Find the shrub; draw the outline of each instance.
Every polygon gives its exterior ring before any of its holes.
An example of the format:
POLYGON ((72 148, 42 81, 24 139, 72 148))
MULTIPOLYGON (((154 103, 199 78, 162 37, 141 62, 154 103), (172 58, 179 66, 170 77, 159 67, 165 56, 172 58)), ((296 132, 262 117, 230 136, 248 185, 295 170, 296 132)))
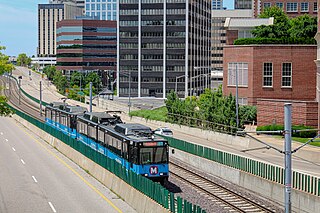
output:
MULTIPOLYGON (((293 137, 310 138, 315 137, 317 133, 316 129, 315 131, 297 132, 293 131, 295 130, 313 129, 314 129, 313 127, 301 125, 293 125, 292 128, 293 132, 292 135, 293 137)), ((275 124, 271 125, 261 126, 257 127, 256 131, 273 131, 284 130, 284 126, 282 125, 278 125, 275 124)), ((274 135, 282 135, 279 133, 269 133, 267 134, 274 135)))

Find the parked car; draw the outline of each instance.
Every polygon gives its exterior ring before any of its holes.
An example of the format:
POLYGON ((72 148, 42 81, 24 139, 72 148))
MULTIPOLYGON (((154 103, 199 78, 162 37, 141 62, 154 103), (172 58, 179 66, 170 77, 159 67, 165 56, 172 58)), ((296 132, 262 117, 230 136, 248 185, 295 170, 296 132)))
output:
POLYGON ((167 127, 159 127, 161 128, 157 128, 154 132, 156 134, 162 135, 170 137, 174 136, 173 135, 173 134, 172 130, 167 127))

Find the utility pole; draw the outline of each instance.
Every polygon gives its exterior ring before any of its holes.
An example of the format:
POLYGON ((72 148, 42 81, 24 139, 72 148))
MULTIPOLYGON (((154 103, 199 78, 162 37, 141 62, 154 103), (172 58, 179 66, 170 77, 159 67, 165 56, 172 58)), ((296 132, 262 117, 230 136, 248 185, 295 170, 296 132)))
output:
POLYGON ((39 108, 40 112, 40 116, 42 116, 42 81, 40 81, 40 110, 39 108))
POLYGON ((22 76, 20 76, 18 77, 19 81, 19 106, 21 103, 21 82, 22 76))
POLYGON ((90 82, 90 100, 89 111, 92 112, 92 82, 90 82))
POLYGON ((238 66, 236 63, 236 125, 238 129, 239 125, 239 119, 238 112, 239 114, 238 106, 239 102, 238 104, 238 66))
POLYGON ((292 104, 287 102, 284 106, 284 120, 285 118, 284 124, 285 130, 284 128, 285 138, 285 212, 287 213, 291 213, 291 182, 292 168, 291 161, 292 163, 292 158, 291 143, 292 143, 291 139, 292 129, 291 118, 292 104))
POLYGON ((128 106, 129 110, 128 108, 129 111, 129 115, 130 114, 131 104, 131 70, 129 70, 129 101, 128 106))

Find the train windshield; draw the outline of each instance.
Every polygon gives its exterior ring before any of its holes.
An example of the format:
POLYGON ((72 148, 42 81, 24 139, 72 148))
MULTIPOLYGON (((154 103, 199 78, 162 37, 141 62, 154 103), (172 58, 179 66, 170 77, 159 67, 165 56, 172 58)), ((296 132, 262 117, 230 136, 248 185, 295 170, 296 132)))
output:
POLYGON ((151 147, 149 148, 141 148, 140 151, 140 163, 143 164, 152 164, 167 163, 167 151, 166 147, 151 147))

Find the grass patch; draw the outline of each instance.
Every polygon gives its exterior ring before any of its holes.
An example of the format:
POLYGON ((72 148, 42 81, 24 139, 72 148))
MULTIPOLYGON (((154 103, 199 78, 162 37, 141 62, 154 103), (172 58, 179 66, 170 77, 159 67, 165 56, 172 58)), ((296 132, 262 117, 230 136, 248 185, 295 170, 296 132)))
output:
MULTIPOLYGON (((312 138, 306 138, 296 137, 292 137, 292 141, 300 142, 301 143, 305 143, 311 139, 312 138)), ((310 145, 316 146, 320 147, 320 139, 315 139, 315 142, 312 142, 308 144, 310 145)), ((285 139, 281 136, 273 136, 279 139, 283 139, 283 140, 285 139)))
POLYGON ((138 110, 130 112, 130 114, 128 115, 133 116, 142 117, 146 119, 153 120, 162 121, 166 121, 167 117, 167 112, 168 114, 167 108, 164 106, 159 108, 151 110, 138 110))

